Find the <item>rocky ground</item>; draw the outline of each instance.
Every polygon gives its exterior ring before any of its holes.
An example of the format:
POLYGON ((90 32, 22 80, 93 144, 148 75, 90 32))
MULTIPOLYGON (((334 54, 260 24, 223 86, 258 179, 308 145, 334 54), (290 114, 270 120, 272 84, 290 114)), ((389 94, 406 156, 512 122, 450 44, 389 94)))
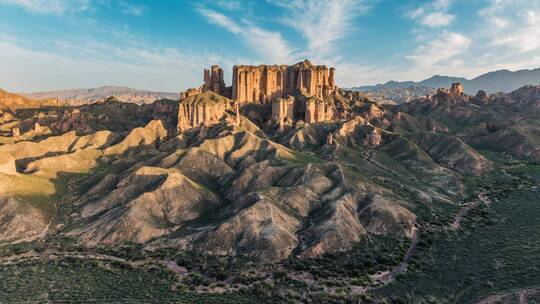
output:
POLYGON ((509 94, 489 96, 481 93, 471 97, 455 91, 443 90, 433 96, 398 105, 382 105, 353 92, 342 92, 331 101, 338 119, 309 124, 299 122, 278 127, 265 117, 268 109, 253 104, 242 108, 239 120, 227 108, 224 119, 211 126, 177 132, 178 103, 169 99, 143 105, 122 103, 113 99, 82 106, 61 107, 41 102, 32 107, 7 93, 0 103, 0 244, 5 256, 0 262, 6 265, 19 265, 17 261, 76 258, 106 260, 105 267, 114 261, 142 269, 154 262, 178 275, 176 288, 193 287, 196 292, 239 292, 244 289, 258 290, 267 285, 283 286, 291 280, 301 285, 290 288, 296 299, 324 299, 326 293, 338 302, 347 300, 343 293, 360 297, 396 284, 400 277, 406 275, 417 244, 425 242, 424 234, 436 225, 458 232, 469 213, 487 204, 489 198, 482 191, 471 199, 469 182, 501 169, 501 161, 491 155, 502 155, 519 163, 540 162, 540 87, 528 86, 509 94), (199 253, 228 275, 201 265, 199 253), (119 254, 126 248, 135 248, 141 258, 123 257, 119 254))

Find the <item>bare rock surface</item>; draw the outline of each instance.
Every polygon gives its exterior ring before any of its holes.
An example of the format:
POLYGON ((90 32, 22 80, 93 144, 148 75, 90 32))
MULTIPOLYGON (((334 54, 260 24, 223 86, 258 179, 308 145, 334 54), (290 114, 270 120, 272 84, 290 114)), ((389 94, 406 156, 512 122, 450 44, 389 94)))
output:
POLYGON ((23 238, 26 238, 38 235, 46 228, 47 224, 46 218, 39 209, 37 209, 31 205, 18 199, 9 197, 0 197, 0 242, 11 241, 23 238))

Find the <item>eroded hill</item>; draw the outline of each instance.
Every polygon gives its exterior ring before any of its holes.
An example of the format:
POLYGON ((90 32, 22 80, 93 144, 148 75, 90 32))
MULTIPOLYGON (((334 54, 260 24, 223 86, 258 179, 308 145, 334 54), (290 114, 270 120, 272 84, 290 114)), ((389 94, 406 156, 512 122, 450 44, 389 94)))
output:
POLYGON ((239 105, 223 96, 214 99, 212 92, 193 92, 182 102, 163 100, 146 105, 120 103, 113 100, 77 107, 42 106, 8 109, 0 122, 0 242, 4 245, 26 242, 53 243, 60 239, 70 240, 83 252, 93 252, 100 248, 121 248, 127 244, 134 244, 146 252, 202 252, 210 256, 244 258, 256 263, 270 262, 286 269, 299 281, 309 284, 313 269, 299 267, 305 263, 324 263, 329 256, 339 256, 344 261, 377 248, 397 255, 392 259, 381 261, 376 268, 381 274, 358 272, 369 277, 368 282, 356 282, 343 264, 345 276, 329 271, 320 283, 327 292, 336 292, 326 282, 333 278, 349 286, 373 286, 390 283, 395 277, 383 274, 402 261, 407 244, 415 244, 428 226, 446 224, 467 197, 467 179, 484 175, 497 169, 498 162, 485 154, 505 153, 520 161, 536 162, 540 161, 540 87, 527 86, 509 94, 467 96, 457 84, 450 90, 441 90, 431 97, 396 106, 378 104, 357 93, 338 90, 320 100, 301 94, 267 103, 248 103, 239 105))

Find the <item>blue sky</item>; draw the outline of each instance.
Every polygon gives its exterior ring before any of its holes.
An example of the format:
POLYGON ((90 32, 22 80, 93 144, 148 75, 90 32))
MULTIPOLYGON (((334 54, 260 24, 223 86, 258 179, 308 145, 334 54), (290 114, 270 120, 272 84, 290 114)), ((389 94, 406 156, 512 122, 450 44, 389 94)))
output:
POLYGON ((0 0, 0 88, 18 92, 65 89, 109 85, 124 85, 147 90, 176 91, 200 85, 203 68, 217 63, 225 69, 225 82, 230 85, 230 72, 234 64, 292 64, 308 57, 312 62, 336 67, 337 85, 347 87, 379 83, 391 80, 421 80, 435 74, 468 77, 499 69, 513 70, 540 67, 540 0, 256 0, 151 0, 0 0))

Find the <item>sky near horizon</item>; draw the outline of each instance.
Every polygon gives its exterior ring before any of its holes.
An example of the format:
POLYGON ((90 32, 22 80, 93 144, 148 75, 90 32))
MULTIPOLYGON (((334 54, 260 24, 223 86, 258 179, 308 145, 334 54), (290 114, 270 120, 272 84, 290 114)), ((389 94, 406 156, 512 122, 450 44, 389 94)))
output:
POLYGON ((540 67, 540 0, 227 0, 9 0, 0 0, 0 88, 15 92, 24 92, 95 87, 105 85, 122 85, 147 90, 176 92, 202 84, 202 69, 216 63, 224 67, 226 84, 230 86, 232 66, 236 64, 293 64, 306 58, 315 63, 336 67, 336 81, 339 86, 346 87, 383 83, 389 80, 421 80, 436 74, 472 78, 486 72, 501 69, 530 69, 540 67))

